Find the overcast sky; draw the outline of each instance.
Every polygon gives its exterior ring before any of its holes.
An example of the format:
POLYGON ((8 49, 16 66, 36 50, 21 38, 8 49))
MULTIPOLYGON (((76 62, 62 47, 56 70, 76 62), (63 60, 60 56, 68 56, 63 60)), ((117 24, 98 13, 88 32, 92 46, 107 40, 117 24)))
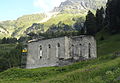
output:
POLYGON ((56 6, 59 6, 61 2, 66 1, 64 0, 0 0, 0 20, 12 20, 16 19, 21 16, 23 15, 30 14, 38 13, 43 12, 47 12, 51 10, 56 6))

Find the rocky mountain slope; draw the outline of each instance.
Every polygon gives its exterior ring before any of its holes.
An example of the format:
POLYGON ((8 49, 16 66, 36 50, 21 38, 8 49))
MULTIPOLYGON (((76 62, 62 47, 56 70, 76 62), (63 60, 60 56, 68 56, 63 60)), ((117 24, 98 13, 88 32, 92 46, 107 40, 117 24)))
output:
POLYGON ((4 34, 9 34, 9 32, 1 26, 0 27, 0 32, 4 34))
POLYGON ((101 6, 105 6, 105 5, 107 1, 108 0, 66 0, 66 1, 61 3, 59 7, 55 7, 53 11, 56 12, 63 12, 69 10, 76 10, 76 12, 70 11, 73 13, 82 13, 84 11, 85 12, 92 9, 93 10, 95 10, 101 7, 101 6))

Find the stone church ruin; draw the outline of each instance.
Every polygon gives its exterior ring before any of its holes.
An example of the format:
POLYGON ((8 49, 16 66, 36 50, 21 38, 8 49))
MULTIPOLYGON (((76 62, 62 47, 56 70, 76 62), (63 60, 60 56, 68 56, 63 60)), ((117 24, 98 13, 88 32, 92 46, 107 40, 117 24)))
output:
POLYGON ((72 64, 72 63, 84 60, 96 58, 97 57, 96 50, 96 41, 93 36, 92 36, 80 35, 82 36, 66 37, 68 36, 58 38, 46 39, 41 40, 29 43, 28 46, 28 50, 26 60, 26 67, 24 67, 30 69, 35 68, 41 67, 58 66, 62 66, 72 64))

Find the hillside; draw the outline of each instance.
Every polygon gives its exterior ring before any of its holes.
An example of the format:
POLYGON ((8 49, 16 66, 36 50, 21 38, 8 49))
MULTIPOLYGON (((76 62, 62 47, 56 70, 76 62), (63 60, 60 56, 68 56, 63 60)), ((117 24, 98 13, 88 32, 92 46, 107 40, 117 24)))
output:
POLYGON ((52 18, 46 22, 42 23, 44 24, 45 31, 53 24, 58 24, 60 21, 64 23, 70 25, 72 25, 76 22, 72 19, 75 18, 83 17, 84 20, 85 18, 85 13, 84 15, 82 14, 77 13, 79 14, 59 14, 56 16, 52 18), (64 17, 64 18, 63 19, 63 17, 64 17))
POLYGON ((115 52, 120 52, 120 34, 114 35, 112 35, 112 36, 108 34, 104 36, 105 40, 99 40, 101 35, 105 33, 100 33, 97 35, 98 47, 98 58, 93 60, 85 61, 73 64, 74 65, 71 65, 63 67, 48 67, 44 68, 30 69, 18 69, 16 68, 10 69, 6 71, 0 73, 0 82, 3 83, 10 83, 8 82, 17 83, 36 83, 34 82, 41 83, 119 83, 120 81, 119 76, 120 78, 120 57, 116 55, 115 56, 115 52))
MULTIPOLYGON (((2 34, 2 36, 0 38, 7 37, 15 37, 19 38, 18 37, 26 35, 25 31, 26 33, 26 31, 31 32, 29 31, 28 31, 31 26, 35 24, 33 23, 38 23, 40 26, 40 24, 45 26, 42 27, 44 27, 44 31, 47 31, 52 24, 56 24, 60 22, 61 21, 66 24, 71 25, 72 25, 76 22, 72 19, 74 18, 78 18, 81 17, 85 19, 85 15, 87 14, 76 13, 78 14, 74 14, 58 13, 53 13, 55 14, 51 13, 47 13, 45 14, 41 14, 29 15, 23 16, 17 19, 18 20, 10 21, 5 21, 1 23, 0 22, 0 26, 3 26, 1 27, 0 28, 0 34, 2 34), (50 14, 52 15, 47 15, 50 14), (7 36, 6 34, 7 32, 7 36), (7 30, 4 30, 5 29, 7 30)), ((36 29, 36 31, 41 32, 41 29, 36 29)), ((34 29, 30 29, 33 30, 34 32, 34 29)))
POLYGON ((3 38, 4 36, 9 37, 11 35, 15 28, 14 25, 14 21, 3 21, 5 22, 0 22, 0 35, 1 33, 0 38, 3 38))
MULTIPOLYGON (((110 81, 114 81, 113 80, 118 78, 120 73, 119 65, 120 63, 120 58, 116 58, 116 59, 104 61, 103 59, 104 62, 98 60, 88 61, 82 63, 78 63, 70 66, 62 67, 56 68, 58 67, 46 68, 42 68, 29 70, 21 69, 16 69, 14 68, 1 73, 0 74, 0 82, 3 83, 10 83, 8 82, 17 83, 15 82, 20 83, 42 83, 60 83, 93 83, 100 82, 98 83, 105 82, 110 83, 110 81), (97 62, 97 63, 94 62, 98 61, 97 62), (112 78, 109 78, 110 77, 112 78)), ((115 81, 117 81, 116 79, 115 81)))
MULTIPOLYGON (((7 37, 11 37, 11 36, 14 37, 18 37, 22 36, 24 31, 29 27, 32 26, 33 23, 37 23, 45 17, 45 15, 43 14, 34 14, 30 15, 27 15, 20 17, 16 20, 10 21, 9 20, 7 21, 0 22, 0 27, 1 25, 3 29, 4 28, 6 32, 9 32, 7 34, 8 36, 7 37)), ((1 35, 2 33, 3 37, 6 37, 6 34, 5 32, 4 34, 1 30, 0 33, 1 35)))
MULTIPOLYGON (((36 14, 26 15, 23 16, 18 18, 17 20, 10 21, 6 21, 0 22, 0 36, 1 34, 0 38, 7 37, 15 37, 19 38, 21 36, 25 36, 26 34, 25 32, 29 30, 28 28, 30 28, 33 24, 34 23, 39 23, 45 25, 43 26, 44 28, 44 32, 47 31, 52 24, 56 24, 60 22, 61 21, 66 24, 71 25, 75 24, 74 23, 73 18, 79 18, 77 17, 81 18, 79 17, 85 18, 86 15, 88 10, 90 10, 94 12, 95 12, 96 9, 106 5, 106 0, 94 0, 96 1, 90 0, 66 0, 66 1, 61 3, 60 6, 54 8, 51 12, 47 13, 36 14), (1 27, 2 25, 2 29, 1 27)), ((41 29, 36 29, 37 32, 41 32, 41 29)))

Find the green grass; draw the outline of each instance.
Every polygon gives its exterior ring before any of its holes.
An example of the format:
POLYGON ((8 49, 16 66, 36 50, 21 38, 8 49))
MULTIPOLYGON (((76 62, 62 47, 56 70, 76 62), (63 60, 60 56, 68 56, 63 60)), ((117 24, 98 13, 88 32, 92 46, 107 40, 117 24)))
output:
POLYGON ((104 75, 107 71, 111 71, 111 69, 116 68, 118 68, 120 65, 120 58, 115 58, 110 55, 109 54, 109 58, 108 56, 103 58, 99 58, 94 60, 87 61, 76 63, 72 65, 63 67, 48 67, 44 68, 30 69, 18 69, 16 68, 10 69, 4 72, 0 73, 0 79, 1 83, 3 82, 5 83, 6 81, 6 83, 10 81, 11 82, 15 83, 15 82, 19 83, 24 82, 33 83, 31 82, 48 83, 57 83, 55 82, 61 83, 89 83, 88 81, 97 76, 97 75, 100 76, 104 75), (93 76, 91 79, 92 74, 93 76), (81 79, 81 82, 80 81, 79 79, 81 79), (75 81, 77 82, 74 82, 75 81))
POLYGON ((102 56, 116 52, 118 52, 119 51, 120 53, 120 34, 116 34, 118 35, 110 35, 105 37, 105 40, 101 41, 98 42, 98 56, 101 56, 102 54, 102 56))
MULTIPOLYGON (((95 83, 93 79, 94 79, 98 76, 102 78, 105 78, 102 76, 105 76, 105 73, 108 71, 110 71, 116 67, 119 67, 120 65, 120 60, 119 62, 120 58, 118 58, 116 59, 111 61, 105 62, 107 63, 102 63, 98 65, 99 64, 95 65, 89 66, 75 70, 71 72, 65 73, 64 75, 60 75, 55 78, 47 79, 42 81, 42 83, 57 83, 55 82, 62 83, 89 83, 93 81, 93 83, 95 83)), ((119 70, 119 75, 120 73, 120 68, 119 70)), ((100 79, 101 81, 103 80, 101 79, 100 79)), ((117 75, 116 76, 117 78, 117 75)))
POLYGON ((45 32, 52 24, 57 24, 61 21, 66 24, 71 25, 75 23, 76 22, 72 20, 72 18, 76 18, 83 17, 84 19, 85 15, 83 14, 65 14, 61 13, 61 14, 56 15, 58 16, 53 17, 49 20, 46 22, 42 24, 44 24, 46 29, 45 28, 45 32))
MULTIPOLYGON (((33 69, 23 69, 15 68, 9 69, 5 71, 0 73, 0 83, 120 83, 120 81, 116 79, 119 77, 120 77, 120 57, 119 57, 113 54, 115 53, 113 52, 120 51, 120 34, 116 34, 118 35, 111 35, 113 36, 107 35, 106 34, 105 40, 101 41, 98 41, 98 53, 99 57, 97 59, 80 62, 76 63, 72 65, 61 67, 49 67, 33 69)), ((99 38, 96 39, 99 40, 99 38)), ((100 37, 99 35, 98 37, 100 37)))

